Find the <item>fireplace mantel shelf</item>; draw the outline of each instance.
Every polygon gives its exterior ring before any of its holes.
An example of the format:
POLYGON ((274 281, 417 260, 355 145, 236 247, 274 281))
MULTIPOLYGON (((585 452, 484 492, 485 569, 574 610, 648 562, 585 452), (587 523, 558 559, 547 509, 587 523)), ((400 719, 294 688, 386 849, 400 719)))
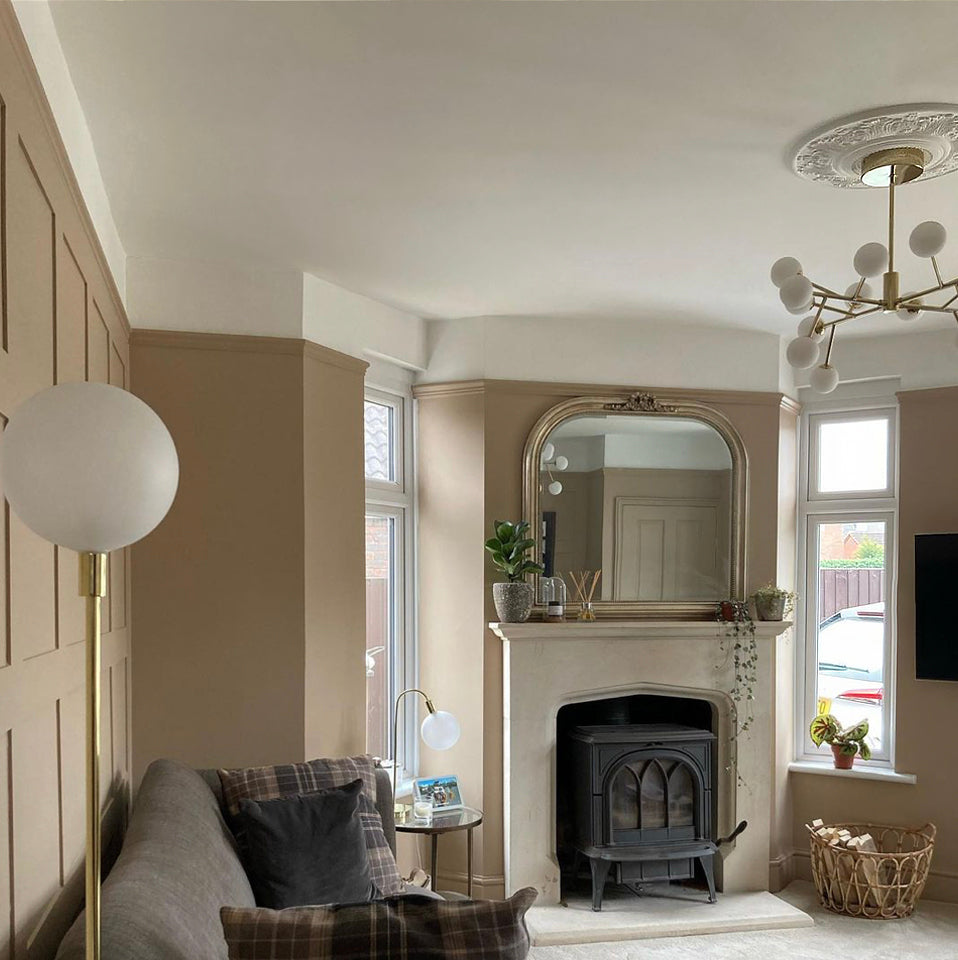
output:
MULTIPOLYGON (((715 621, 598 620, 593 622, 568 621, 560 623, 540 621, 528 621, 521 623, 488 623, 491 630, 504 641, 614 640, 618 639, 635 640, 680 637, 717 638, 726 636, 729 624, 715 621)), ((792 626, 792 621, 754 621, 756 637, 777 637, 792 626)))

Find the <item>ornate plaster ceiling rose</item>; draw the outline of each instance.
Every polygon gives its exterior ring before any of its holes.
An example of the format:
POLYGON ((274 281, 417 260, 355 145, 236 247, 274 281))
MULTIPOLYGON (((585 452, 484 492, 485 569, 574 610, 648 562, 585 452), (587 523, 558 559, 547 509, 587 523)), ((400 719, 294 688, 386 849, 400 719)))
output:
POLYGON ((804 136, 792 150, 791 163, 793 170, 802 178, 842 188, 859 189, 869 187, 861 179, 863 163, 867 157, 884 150, 918 148, 924 153, 925 161, 921 178, 925 180, 944 175, 958 169, 958 104, 910 104, 868 111, 841 118, 804 136))

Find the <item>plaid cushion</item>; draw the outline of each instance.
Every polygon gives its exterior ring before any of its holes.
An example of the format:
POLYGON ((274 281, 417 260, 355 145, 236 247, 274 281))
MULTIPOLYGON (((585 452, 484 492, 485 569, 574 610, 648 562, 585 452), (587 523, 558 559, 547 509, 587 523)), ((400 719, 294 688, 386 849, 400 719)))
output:
POLYGON ((219 771, 226 806, 231 817, 236 818, 242 798, 260 801, 342 787, 358 779, 363 783, 358 806, 358 815, 362 821, 370 865, 371 879, 381 896, 394 896, 402 891, 402 882, 393 853, 384 834, 380 815, 375 805, 376 785, 374 761, 369 755, 336 759, 319 759, 303 763, 219 771))
POLYGON ((418 896, 399 897, 370 903, 321 907, 298 907, 278 911, 262 908, 222 907, 221 916, 230 960, 421 960, 523 960, 529 952, 530 943, 524 917, 537 895, 534 888, 525 888, 506 901, 444 901, 418 896))

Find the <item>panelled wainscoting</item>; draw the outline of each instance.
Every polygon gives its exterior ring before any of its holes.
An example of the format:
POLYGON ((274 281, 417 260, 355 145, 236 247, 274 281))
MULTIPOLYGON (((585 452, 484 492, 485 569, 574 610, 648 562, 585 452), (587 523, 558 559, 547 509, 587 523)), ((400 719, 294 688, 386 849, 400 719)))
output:
MULTIPOLYGON (((0 959, 49 956, 82 902, 84 846, 84 605, 78 594, 77 554, 54 547, 31 532, 11 512, 4 499, 0 517, 0 959)), ((129 386, 129 327, 10 4, 0 5, 0 425, 25 398, 58 382, 89 380, 129 386)), ((129 551, 119 551, 109 557, 109 592, 103 607, 101 790, 104 806, 107 863, 124 824, 128 804, 130 639, 129 551)))

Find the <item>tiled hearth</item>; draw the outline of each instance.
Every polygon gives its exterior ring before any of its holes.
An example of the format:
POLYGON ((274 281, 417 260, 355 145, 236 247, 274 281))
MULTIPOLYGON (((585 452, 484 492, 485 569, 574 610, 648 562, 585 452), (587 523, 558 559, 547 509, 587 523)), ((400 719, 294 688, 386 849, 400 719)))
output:
MULTIPOLYGON (((530 917, 531 929, 548 928, 549 942, 586 942, 601 939, 603 926, 615 937, 660 935, 641 931, 643 915, 652 923, 653 903, 635 899, 635 922, 623 921, 620 907, 606 916, 578 909, 570 900, 567 921, 553 909, 560 903, 560 877, 556 849, 556 721, 559 710, 568 704, 641 694, 708 701, 717 738, 717 836, 728 836, 740 820, 748 820, 748 829, 716 857, 717 888, 725 894, 768 891, 773 788, 774 681, 777 640, 790 623, 756 623, 759 658, 753 703, 754 719, 749 732, 736 745, 732 736, 732 690, 734 674, 731 658, 722 652, 726 626, 713 622, 613 621, 490 625, 503 642, 504 724, 504 853, 506 894, 529 885, 539 890, 539 900, 530 917)), ((718 919, 728 911, 697 899, 668 906, 673 935, 683 931, 682 910, 698 912, 689 925, 701 925, 701 911, 712 910, 708 931, 723 929, 718 919)), ((807 923, 805 915, 763 892, 754 907, 773 926, 807 923)), ((749 908, 736 896, 734 914, 740 917, 749 908)))

